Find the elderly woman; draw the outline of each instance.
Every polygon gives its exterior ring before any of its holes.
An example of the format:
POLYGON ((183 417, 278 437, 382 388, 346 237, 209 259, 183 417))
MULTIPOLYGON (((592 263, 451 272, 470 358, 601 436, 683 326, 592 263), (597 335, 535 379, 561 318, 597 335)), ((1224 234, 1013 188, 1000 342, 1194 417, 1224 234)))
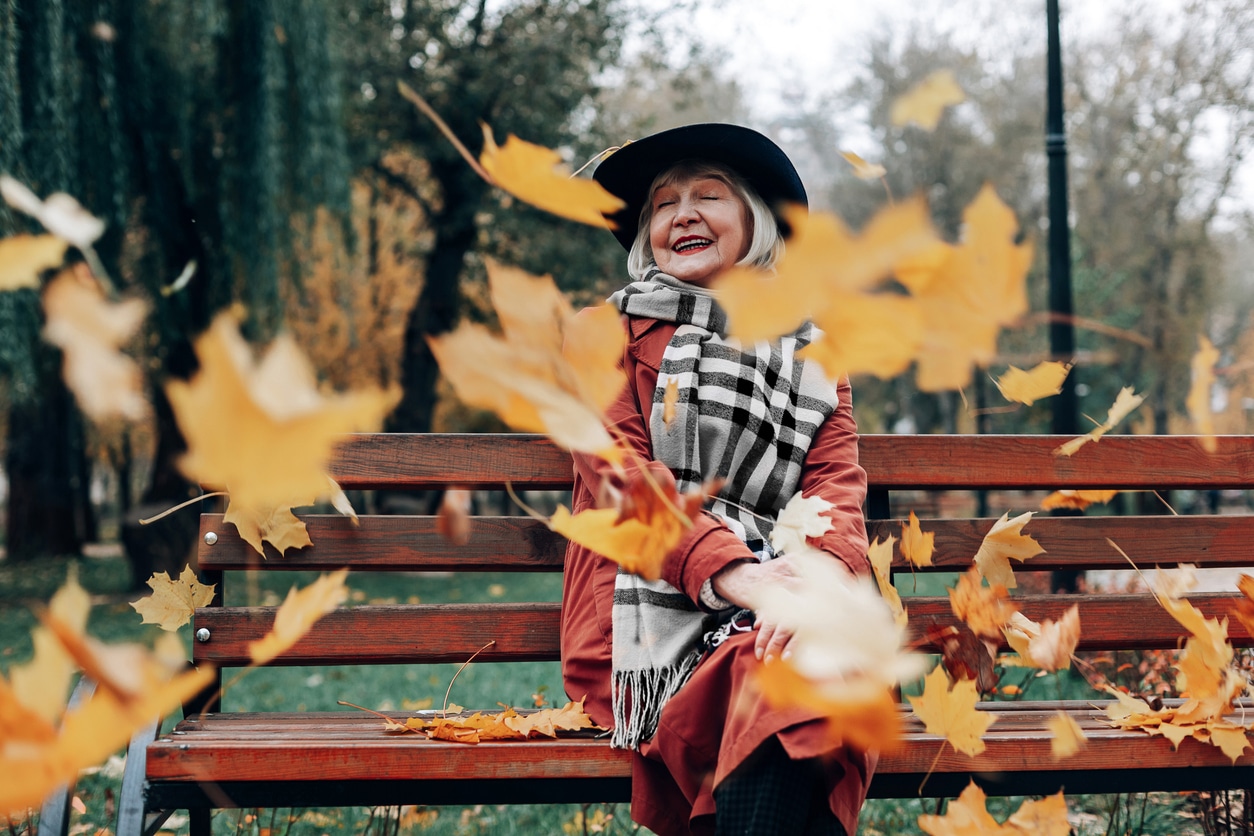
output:
MULTIPOLYGON (((750 589, 792 577, 788 558, 775 559, 768 539, 777 514, 796 492, 831 502, 832 530, 810 541, 856 574, 869 571, 862 507, 865 490, 847 381, 834 384, 796 353, 814 338, 811 325, 773 342, 744 346, 726 336, 726 319, 712 291, 721 272, 738 263, 770 268, 783 252, 782 221, 775 211, 782 203, 806 204, 806 193, 793 165, 775 144, 755 131, 729 124, 700 124, 666 131, 627 145, 604 160, 593 177, 628 204, 614 218, 633 282, 610 298, 624 315, 629 340, 622 360, 628 383, 609 411, 609 419, 639 461, 628 479, 640 479, 639 467, 687 492, 718 476, 726 482, 664 562, 661 581, 647 582, 575 543, 567 551, 562 620, 562 660, 566 691, 575 699, 586 696, 586 709, 597 723, 613 728, 613 745, 633 749, 632 818, 660 834, 853 834, 875 756, 842 748, 828 736, 822 718, 807 709, 769 707, 754 685, 754 670, 761 660, 789 655, 790 629, 755 617, 748 609, 750 589), (679 394, 673 416, 663 416, 667 387, 679 394)), ((574 511, 587 510, 616 478, 599 458, 575 456, 574 511)))

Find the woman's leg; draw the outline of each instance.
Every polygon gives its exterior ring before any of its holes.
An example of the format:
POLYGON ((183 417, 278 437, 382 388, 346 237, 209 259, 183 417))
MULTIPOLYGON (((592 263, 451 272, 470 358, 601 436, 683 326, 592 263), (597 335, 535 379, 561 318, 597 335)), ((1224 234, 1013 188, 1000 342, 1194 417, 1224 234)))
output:
POLYGON ((784 750, 776 737, 771 737, 714 790, 716 836, 766 836, 802 834, 813 836, 848 836, 828 806, 826 784, 821 766, 816 760, 792 760, 784 750))

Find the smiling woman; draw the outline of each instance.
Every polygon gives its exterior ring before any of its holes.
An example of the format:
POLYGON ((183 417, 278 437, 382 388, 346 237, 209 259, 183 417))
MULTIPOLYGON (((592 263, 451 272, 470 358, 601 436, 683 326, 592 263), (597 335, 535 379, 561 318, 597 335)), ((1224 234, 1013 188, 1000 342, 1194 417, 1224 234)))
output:
POLYGON ((788 558, 777 559, 770 537, 783 506, 797 493, 822 499, 831 527, 808 544, 826 554, 846 577, 869 573, 862 507, 867 479, 857 460, 857 439, 847 381, 829 381, 818 366, 796 354, 816 336, 810 323, 773 341, 744 346, 726 335, 727 317, 715 298, 719 276, 735 263, 770 268, 782 254, 785 225, 776 211, 785 203, 806 205, 806 191, 788 157, 764 135, 735 125, 704 124, 664 132, 624 146, 604 161, 593 177, 627 205, 613 216, 617 240, 627 249, 631 283, 609 300, 624 314, 629 339, 621 360, 628 382, 606 415, 630 455, 624 472, 593 456, 575 454, 574 512, 588 510, 602 497, 656 483, 711 494, 689 530, 663 563, 660 580, 645 581, 575 542, 566 551, 562 623, 562 659, 565 687, 600 725, 613 728, 612 745, 633 751, 632 818, 660 834, 715 833, 764 834, 853 832, 877 756, 831 740, 822 717, 807 709, 776 710, 767 704, 753 681, 760 661, 790 654, 793 628, 749 611, 752 591, 797 577, 788 558))

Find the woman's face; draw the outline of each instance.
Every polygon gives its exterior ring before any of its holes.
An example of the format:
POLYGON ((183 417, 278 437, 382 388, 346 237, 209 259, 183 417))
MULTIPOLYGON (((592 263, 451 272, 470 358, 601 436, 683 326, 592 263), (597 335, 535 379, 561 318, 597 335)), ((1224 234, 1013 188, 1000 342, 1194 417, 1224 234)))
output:
POLYGON ((682 281, 707 288, 714 277, 740 260, 747 252, 752 236, 749 226, 747 208, 728 183, 716 177, 699 176, 683 178, 657 189, 651 199, 650 243, 656 264, 664 272, 682 281))

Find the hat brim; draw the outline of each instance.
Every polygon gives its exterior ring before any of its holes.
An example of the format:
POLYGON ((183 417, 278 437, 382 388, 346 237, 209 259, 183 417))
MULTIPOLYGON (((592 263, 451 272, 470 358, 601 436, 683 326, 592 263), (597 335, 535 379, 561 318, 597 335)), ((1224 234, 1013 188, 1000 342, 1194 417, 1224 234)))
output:
POLYGON ((651 185, 658 175, 678 162, 691 159, 723 164, 742 177, 773 210, 783 226, 779 210, 785 203, 808 205, 805 189, 795 168, 782 149, 761 133, 738 125, 719 123, 701 123, 664 131, 627 144, 602 161, 592 177, 611 193, 623 200, 626 206, 606 218, 616 225, 612 232, 623 247, 629 251, 637 235, 639 220, 651 185))

